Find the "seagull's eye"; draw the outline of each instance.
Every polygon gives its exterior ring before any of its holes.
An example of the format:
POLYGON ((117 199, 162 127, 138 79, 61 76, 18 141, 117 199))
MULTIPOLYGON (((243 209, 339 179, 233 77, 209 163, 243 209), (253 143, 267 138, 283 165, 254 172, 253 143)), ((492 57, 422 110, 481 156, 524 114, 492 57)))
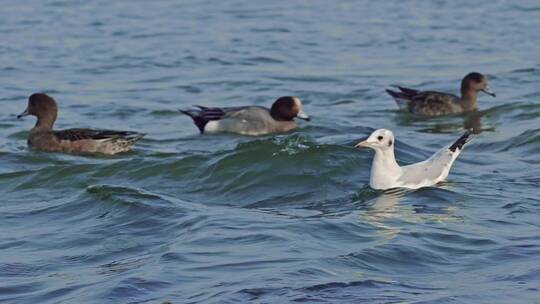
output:
POLYGON ((378 136, 377 138, 380 142, 383 138, 383 136, 378 136))

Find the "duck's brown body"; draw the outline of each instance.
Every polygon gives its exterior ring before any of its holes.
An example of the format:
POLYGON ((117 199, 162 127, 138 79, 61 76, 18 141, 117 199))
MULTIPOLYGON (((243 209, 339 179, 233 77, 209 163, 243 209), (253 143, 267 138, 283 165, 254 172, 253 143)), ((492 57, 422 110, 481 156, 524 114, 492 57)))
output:
POLYGON ((38 120, 35 127, 31 130, 27 141, 29 146, 35 149, 43 151, 82 154, 92 153, 109 154, 114 154, 131 150, 133 144, 144 136, 144 134, 135 132, 104 130, 80 129, 73 129, 54 131, 53 126, 57 116, 57 109, 56 102, 50 97, 44 94, 33 94, 29 99, 28 109, 24 113, 18 116, 32 115, 36 116, 38 120))
POLYGON ((30 147, 43 151, 81 154, 88 153, 113 154, 130 151, 135 142, 145 135, 133 132, 123 132, 104 130, 72 129, 60 131, 45 130, 38 128, 33 128, 30 132, 27 142, 30 147))
POLYGON ((398 87, 400 91, 386 90, 393 97, 400 108, 414 114, 420 114, 428 116, 437 116, 469 112, 478 110, 478 106, 477 95, 480 90, 494 97, 496 95, 490 91, 487 79, 484 75, 477 73, 470 73, 462 80, 461 89, 461 97, 451 94, 432 91, 423 91, 402 87, 398 87))
POLYGON ((402 92, 395 92, 388 90, 390 95, 395 98, 401 108, 411 113, 420 114, 428 116, 437 116, 454 114, 477 110, 477 104, 476 100, 472 101, 463 100, 455 95, 437 92, 427 91, 423 92, 401 87, 402 92))

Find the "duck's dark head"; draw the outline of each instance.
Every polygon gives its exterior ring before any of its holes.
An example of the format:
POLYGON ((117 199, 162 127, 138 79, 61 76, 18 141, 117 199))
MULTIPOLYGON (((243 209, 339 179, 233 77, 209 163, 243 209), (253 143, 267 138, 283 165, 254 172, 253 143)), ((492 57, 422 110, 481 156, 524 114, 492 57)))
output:
POLYGON ((17 116, 19 118, 30 115, 36 116, 38 119, 37 125, 45 125, 51 127, 54 123, 56 119, 58 110, 57 105, 54 99, 46 94, 42 93, 35 93, 30 96, 28 100, 28 104, 27 108, 24 112, 17 116))
POLYGON ((493 97, 496 97, 496 95, 491 89, 487 77, 477 72, 473 72, 468 74, 464 77, 462 81, 461 88, 462 94, 472 92, 476 93, 481 91, 493 97))
POLYGON ((298 97, 290 96, 285 96, 277 99, 273 104, 270 111, 271 116, 276 120, 281 121, 292 121, 296 118, 304 119, 309 122, 310 118, 303 110, 303 105, 301 101, 298 97))

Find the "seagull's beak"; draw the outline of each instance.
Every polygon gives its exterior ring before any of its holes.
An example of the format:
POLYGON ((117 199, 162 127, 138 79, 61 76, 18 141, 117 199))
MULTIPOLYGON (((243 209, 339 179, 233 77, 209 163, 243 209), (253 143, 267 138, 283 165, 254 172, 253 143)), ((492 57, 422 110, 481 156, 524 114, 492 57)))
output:
POLYGON ((360 142, 355 145, 354 147, 359 149, 362 148, 369 147, 370 145, 370 143, 366 140, 364 140, 360 142))
POLYGON ((20 119, 25 116, 28 116, 29 114, 29 112, 27 108, 25 111, 18 115, 17 116, 18 119, 20 119))
POLYGON ((481 91, 493 97, 496 97, 496 95, 491 89, 489 85, 487 86, 483 89, 481 91))
POLYGON ((302 110, 301 110, 297 113, 297 117, 304 120, 309 121, 310 121, 310 117, 302 110))

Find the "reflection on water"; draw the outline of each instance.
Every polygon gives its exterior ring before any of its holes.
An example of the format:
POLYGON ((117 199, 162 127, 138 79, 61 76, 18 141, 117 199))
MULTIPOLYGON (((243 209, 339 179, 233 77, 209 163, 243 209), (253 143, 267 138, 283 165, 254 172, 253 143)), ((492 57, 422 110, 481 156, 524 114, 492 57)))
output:
POLYGON ((477 113, 473 113, 469 115, 467 115, 464 119, 464 129, 469 130, 473 130, 471 131, 475 134, 480 134, 482 131, 481 114, 477 113))
POLYGON ((401 230, 400 226, 391 224, 389 220, 404 216, 406 210, 401 210, 398 206, 400 199, 404 197, 407 191, 403 190, 390 190, 382 193, 374 199, 374 202, 366 212, 360 214, 360 221, 366 222, 375 227, 379 228, 378 233, 381 238, 379 242, 381 243, 385 243, 391 240, 397 236, 401 230), (400 211, 404 211, 404 213, 400 213, 400 211))
POLYGON ((378 233, 383 243, 387 242, 398 236, 403 226, 403 223, 415 224, 429 222, 435 222, 460 221, 461 219, 455 215, 457 207, 453 205, 454 201, 449 198, 448 203, 438 206, 434 204, 432 198, 439 196, 448 196, 449 192, 435 188, 427 188, 418 190, 398 189, 392 189, 382 192, 376 197, 368 202, 373 202, 360 215, 360 221, 368 223, 380 229, 378 233))
POLYGON ((487 131, 491 132, 495 131, 495 127, 491 127, 485 128, 482 127, 482 117, 486 115, 486 112, 478 111, 480 112, 473 112, 468 114, 464 117, 464 121, 463 125, 464 129, 469 130, 473 130, 471 131, 475 134, 479 134, 485 131, 487 131))
POLYGON ((486 127, 483 126, 483 122, 482 120, 489 111, 477 111, 469 113, 439 117, 429 117, 421 115, 399 112, 397 115, 396 119, 399 125, 404 126, 418 126, 422 127, 421 131, 428 133, 453 133, 460 129, 471 130, 475 134, 479 134, 486 131, 490 132, 495 131, 495 127, 490 124, 486 127))

